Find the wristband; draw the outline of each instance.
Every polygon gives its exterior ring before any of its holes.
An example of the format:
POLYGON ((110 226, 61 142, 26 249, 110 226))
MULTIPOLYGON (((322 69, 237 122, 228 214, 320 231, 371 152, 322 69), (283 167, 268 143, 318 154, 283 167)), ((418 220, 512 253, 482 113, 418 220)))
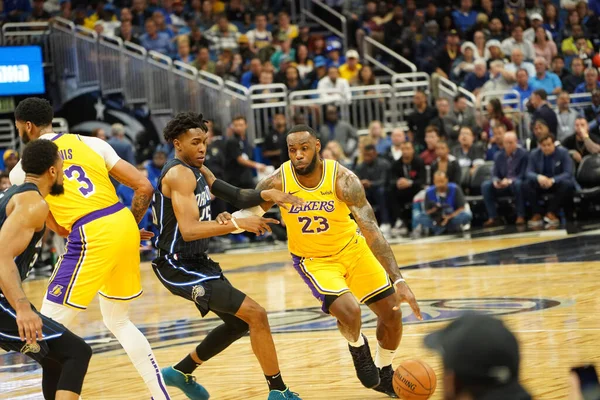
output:
POLYGON ((240 228, 238 224, 237 223, 235 218, 232 218, 231 221, 234 226, 237 230, 240 230, 240 228))
POLYGON ((404 282, 406 282, 404 278, 400 278, 398 279, 394 282, 394 286, 399 283, 404 282))

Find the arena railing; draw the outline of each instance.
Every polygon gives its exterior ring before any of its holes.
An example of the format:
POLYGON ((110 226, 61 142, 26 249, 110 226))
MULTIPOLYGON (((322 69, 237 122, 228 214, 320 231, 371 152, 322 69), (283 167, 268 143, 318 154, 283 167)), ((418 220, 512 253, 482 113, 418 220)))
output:
POLYGON ((289 126, 291 126, 292 120, 292 113, 288 112, 288 94, 287 87, 283 84, 270 84, 266 85, 254 85, 249 88, 249 96, 251 103, 252 114, 254 119, 254 126, 257 132, 263 134, 269 131, 272 119, 275 114, 281 114, 285 115, 289 126))
POLYGON ((305 22, 307 16, 308 17, 326 28, 339 37, 343 43, 343 50, 348 50, 348 43, 347 20, 345 16, 319 0, 300 0, 300 3, 302 22, 305 22), (321 18, 325 13, 327 13, 339 20, 341 25, 341 31, 321 18), (317 9, 315 9, 315 5, 317 9))
POLYGON ((15 129, 14 122, 9 119, 2 119, 0 122, 0 148, 12 149, 16 149, 17 143, 17 135, 15 129))
POLYGON ((427 94, 429 99, 431 99, 430 78, 428 74, 424 72, 411 72, 413 73, 396 74, 392 76, 392 90, 394 101, 392 102, 393 112, 398 121, 404 121, 406 115, 410 114, 414 108, 413 103, 414 94, 419 90, 423 91, 427 94))
POLYGON ((365 62, 373 65, 393 76, 398 74, 394 70, 377 59, 374 56, 375 51, 382 53, 406 66, 413 74, 418 72, 416 65, 404 57, 400 55, 386 46, 380 43, 367 35, 362 36, 362 44, 363 58, 365 62))
POLYGON ((146 60, 146 71, 145 69, 146 83, 150 90, 149 100, 148 105, 154 114, 169 115, 173 113, 172 104, 173 106, 172 93, 173 85, 171 79, 173 75, 172 73, 173 60, 169 57, 154 51, 149 51, 146 60))
POLYGON ((26 45, 40 46, 42 49, 44 67, 52 67, 52 60, 50 48, 50 43, 48 38, 50 31, 48 22, 26 22, 24 23, 5 23, 2 27, 0 37, 0 45, 5 46, 28 46, 26 45))
POLYGON ((350 88, 351 94, 351 101, 349 105, 349 109, 350 123, 358 130, 368 129, 371 122, 375 120, 381 121, 385 128, 392 128, 396 126, 397 120, 397 113, 394 112, 396 99, 394 96, 392 86, 388 84, 380 84, 382 85, 359 86, 350 88))
POLYGON ((111 37, 101 34, 98 39, 98 69, 99 73, 100 89, 103 94, 108 95, 123 92, 124 82, 125 78, 124 69, 125 64, 123 50, 123 42, 121 38, 117 37, 111 37))
POLYGON ((349 107, 350 101, 347 101, 347 95, 336 89, 316 90, 309 90, 289 92, 288 99, 291 112, 296 116, 300 115, 304 117, 306 123, 311 125, 318 129, 323 121, 324 106, 330 105, 334 105, 338 107, 341 119, 349 121, 349 107))
POLYGON ((223 121, 221 126, 225 126, 232 121, 232 119, 238 116, 242 116, 246 117, 247 127, 247 137, 251 143, 255 143, 260 140, 268 129, 267 125, 265 130, 260 130, 255 127, 257 126, 252 106, 252 101, 249 89, 242 85, 229 81, 225 81, 223 93, 224 106, 224 110, 228 110, 228 114, 223 112, 222 115, 228 115, 227 122, 223 121))
POLYGON ((123 84, 123 94, 126 104, 130 105, 143 104, 147 104, 149 97, 148 88, 144 74, 146 62, 147 53, 146 49, 141 46, 128 42, 124 42, 121 49, 123 56, 122 64, 123 84))

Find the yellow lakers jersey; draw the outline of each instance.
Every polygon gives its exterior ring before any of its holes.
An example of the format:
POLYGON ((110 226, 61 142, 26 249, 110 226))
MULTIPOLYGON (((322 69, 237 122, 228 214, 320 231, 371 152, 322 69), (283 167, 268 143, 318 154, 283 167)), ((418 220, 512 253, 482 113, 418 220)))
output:
POLYGON ((337 254, 348 244, 357 231, 357 224, 349 217, 350 211, 346 204, 337 198, 335 189, 338 163, 332 160, 323 160, 323 174, 319 184, 313 188, 307 188, 301 185, 294 171, 292 163, 288 161, 281 165, 282 190, 305 200, 306 204, 300 207, 290 206, 289 211, 282 208, 281 213, 287 229, 289 251, 294 255, 307 258, 314 257, 323 257, 337 254))
POLYGON ((82 217, 90 213, 113 205, 119 201, 114 187, 110 180, 108 170, 103 158, 80 139, 79 135, 69 134, 64 134, 53 140, 59 149, 59 153, 64 163, 64 196, 47 196, 46 200, 55 219, 59 225, 70 231, 73 224, 82 217))

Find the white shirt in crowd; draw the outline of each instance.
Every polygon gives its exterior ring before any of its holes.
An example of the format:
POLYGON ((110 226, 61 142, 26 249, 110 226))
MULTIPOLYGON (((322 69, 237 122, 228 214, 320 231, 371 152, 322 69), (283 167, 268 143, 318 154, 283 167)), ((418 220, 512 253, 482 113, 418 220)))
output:
POLYGON ((349 84, 347 80, 343 78, 337 78, 335 84, 327 75, 318 82, 317 90, 327 90, 331 91, 333 90, 337 90, 341 93, 325 93, 321 94, 321 99, 327 101, 338 102, 346 104, 350 103, 351 99, 351 95, 350 88, 349 84))

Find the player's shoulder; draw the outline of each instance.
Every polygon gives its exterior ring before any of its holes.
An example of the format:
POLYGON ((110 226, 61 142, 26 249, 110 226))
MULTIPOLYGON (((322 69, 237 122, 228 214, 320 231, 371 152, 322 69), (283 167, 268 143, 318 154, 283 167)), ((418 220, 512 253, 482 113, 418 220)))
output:
POLYGON ((274 189, 281 190, 283 186, 282 183, 282 177, 281 175, 284 168, 285 163, 278 168, 266 177, 261 180, 256 187, 257 190, 263 190, 274 189))
POLYGON ((166 171, 162 180, 163 183, 167 183, 171 187, 182 188, 191 187, 196 188, 196 178, 194 172, 189 168, 182 164, 178 163, 169 167, 167 171, 166 171))
POLYGON ((49 210, 49 206, 39 192, 35 190, 27 190, 25 191, 15 193, 10 200, 13 204, 16 210, 21 214, 29 215, 33 217, 45 219, 49 210))
POLYGON ((350 204, 358 203, 364 196, 364 190, 359 179, 355 173, 346 167, 339 164, 337 170, 335 188, 337 197, 344 202, 350 204))

